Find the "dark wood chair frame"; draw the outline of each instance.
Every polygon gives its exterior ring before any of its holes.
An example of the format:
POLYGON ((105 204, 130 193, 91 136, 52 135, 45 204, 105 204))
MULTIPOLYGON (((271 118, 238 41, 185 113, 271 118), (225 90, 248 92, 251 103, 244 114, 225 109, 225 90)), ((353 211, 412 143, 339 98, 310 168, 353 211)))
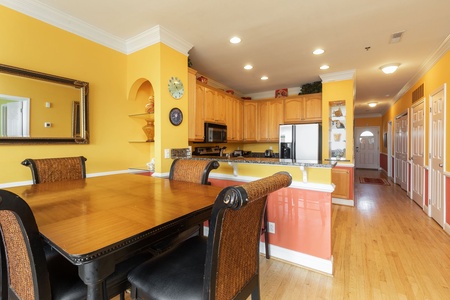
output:
MULTIPOLYGON (((192 237, 169 251, 145 263, 131 272, 128 277, 132 285, 132 299, 146 299, 156 295, 144 295, 148 293, 163 294, 163 298, 167 299, 174 296, 172 289, 181 289, 178 295, 182 298, 187 296, 182 292, 193 285, 198 286, 202 280, 203 291, 198 295, 199 299, 246 299, 251 295, 253 300, 260 299, 259 274, 259 240, 263 216, 268 194, 291 184, 293 178, 286 172, 279 172, 271 176, 239 186, 232 186, 224 188, 217 197, 213 207, 209 233, 208 237, 192 237), (160 286, 151 279, 164 281, 162 288, 158 291, 160 286), (189 277, 198 279, 194 284, 190 278, 188 284, 184 281, 189 277), (206 257, 199 257, 198 253, 204 253, 206 247, 206 257), (193 270, 201 272, 194 277, 193 270), (170 284, 180 284, 171 289, 170 284), (186 253, 190 253, 192 256, 182 257, 186 253), (185 273, 178 276, 177 270, 185 273), (188 277, 187 270, 192 273, 188 277)), ((200 292, 196 288, 192 293, 200 292)))

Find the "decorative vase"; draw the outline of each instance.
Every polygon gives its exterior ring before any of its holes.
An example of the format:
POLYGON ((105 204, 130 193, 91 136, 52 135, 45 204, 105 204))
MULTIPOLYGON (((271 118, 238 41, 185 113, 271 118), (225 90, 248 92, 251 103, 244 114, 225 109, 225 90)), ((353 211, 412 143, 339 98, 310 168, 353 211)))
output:
POLYGON ((154 118, 153 116, 149 118, 147 118, 145 119, 147 123, 146 125, 142 127, 143 130, 146 135, 147 139, 146 141, 149 142, 153 142, 154 140, 154 118))
POLYGON ((148 103, 145 106, 145 112, 151 114, 155 113, 154 112, 154 96, 150 96, 148 99, 148 103))

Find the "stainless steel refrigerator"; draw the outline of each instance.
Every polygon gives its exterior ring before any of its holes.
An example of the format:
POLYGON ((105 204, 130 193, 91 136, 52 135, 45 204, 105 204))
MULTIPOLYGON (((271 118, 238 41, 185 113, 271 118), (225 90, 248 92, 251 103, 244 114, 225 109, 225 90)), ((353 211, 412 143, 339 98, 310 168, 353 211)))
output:
POLYGON ((295 125, 280 125, 279 132, 279 157, 283 159, 308 160, 322 160, 322 126, 319 124, 297 124, 295 125))

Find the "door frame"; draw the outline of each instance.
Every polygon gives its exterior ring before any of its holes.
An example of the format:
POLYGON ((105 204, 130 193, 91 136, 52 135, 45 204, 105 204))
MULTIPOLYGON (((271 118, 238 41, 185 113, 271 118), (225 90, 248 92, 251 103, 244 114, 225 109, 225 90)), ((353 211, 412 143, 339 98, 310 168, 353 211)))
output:
MULTIPOLYGON (((443 90, 444 96, 444 102, 443 112, 444 110, 443 119, 443 127, 444 129, 443 136, 446 137, 446 114, 447 88, 447 84, 445 83, 429 94, 429 121, 428 142, 429 146, 428 153, 428 164, 429 168, 428 175, 428 205, 428 210, 427 212, 428 216, 432 218, 431 203, 431 193, 432 181, 431 183, 432 175, 432 161, 431 157, 432 149, 432 113, 431 109, 433 96, 443 90)), ((446 187, 445 180, 446 174, 449 174, 445 171, 446 161, 446 140, 443 144, 443 165, 444 183, 442 184, 443 202, 443 227, 445 231, 447 224, 446 221, 446 187)))

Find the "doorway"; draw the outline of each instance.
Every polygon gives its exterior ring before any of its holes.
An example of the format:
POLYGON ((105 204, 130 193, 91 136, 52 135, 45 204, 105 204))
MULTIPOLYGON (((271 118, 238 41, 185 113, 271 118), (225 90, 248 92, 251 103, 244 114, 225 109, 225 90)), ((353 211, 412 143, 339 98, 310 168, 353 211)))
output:
POLYGON ((430 95, 430 143, 430 170, 429 174, 430 186, 430 203, 429 214, 439 225, 444 226, 445 208, 444 196, 445 178, 443 165, 444 155, 444 146, 445 138, 444 134, 445 126, 445 111, 446 85, 445 85, 430 95))
POLYGON ((408 191, 408 179, 409 175, 408 160, 408 129, 409 125, 408 114, 407 112, 403 114, 396 117, 394 130, 395 132, 394 149, 395 147, 394 160, 394 182, 400 185, 403 190, 408 191))
POLYGON ((30 98, 7 95, 0 94, 0 136, 5 137, 30 137, 30 98))
POLYGON ((380 141, 379 132, 379 127, 374 126, 372 127, 355 127, 355 156, 356 168, 375 169, 379 169, 379 139, 380 141))
POLYGON ((425 150, 424 135, 424 123, 425 125, 424 116, 424 98, 412 107, 411 120, 411 154, 412 162, 411 169, 412 167, 411 176, 411 187, 412 199, 421 207, 425 206, 424 205, 425 171, 424 162, 425 157, 424 154, 425 150))

